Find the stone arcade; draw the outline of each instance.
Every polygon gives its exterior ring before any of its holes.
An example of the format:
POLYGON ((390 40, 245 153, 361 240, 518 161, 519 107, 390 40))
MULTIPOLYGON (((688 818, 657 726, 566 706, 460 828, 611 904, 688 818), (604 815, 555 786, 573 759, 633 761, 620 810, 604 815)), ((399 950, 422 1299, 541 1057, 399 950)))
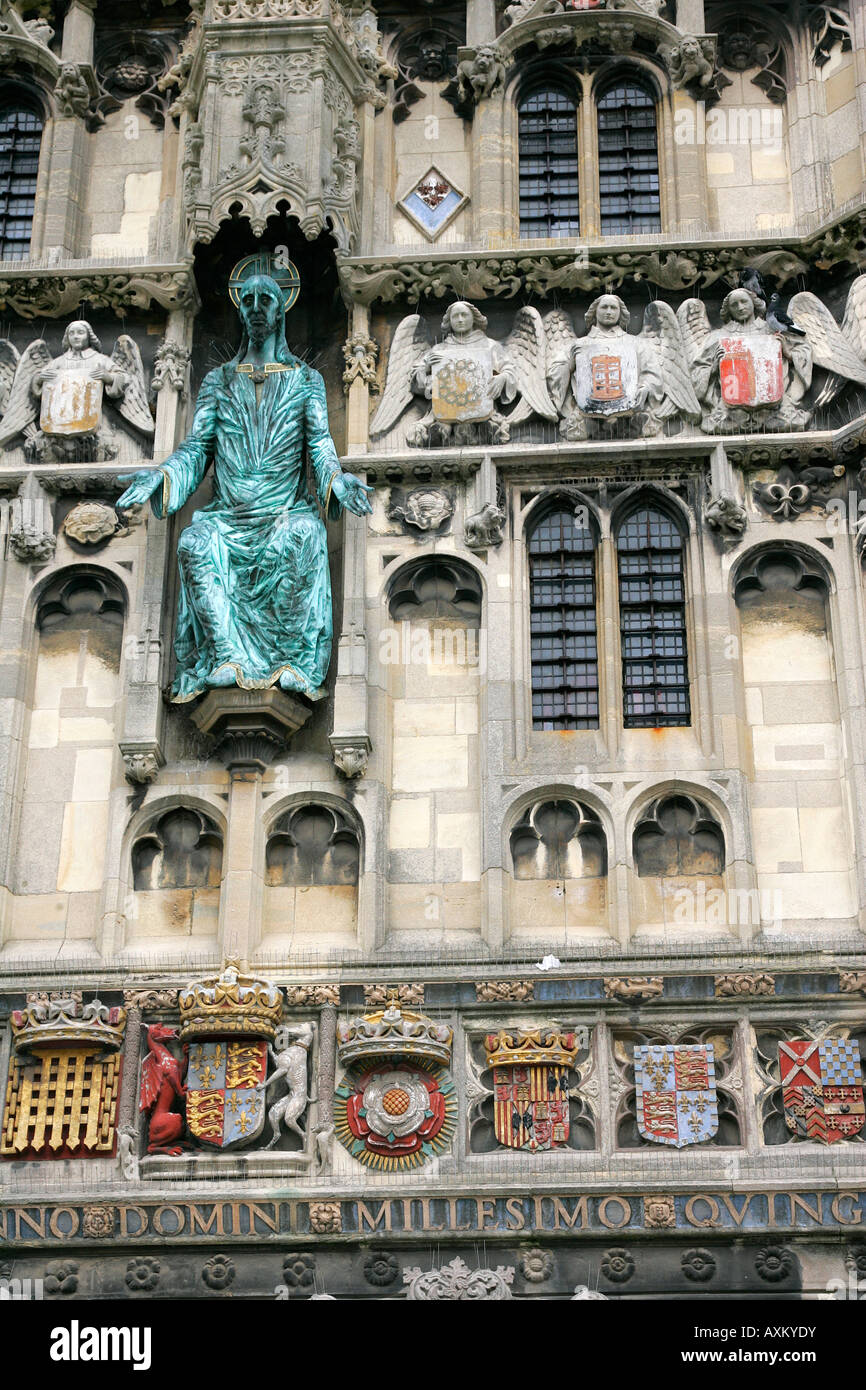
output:
POLYGON ((843 1297, 866 1276, 862 1050, 866 1044, 866 633, 863 565, 866 422, 866 6, 679 0, 369 0, 139 0, 132 27, 127 0, 0 0, 0 523, 0 846, 0 1279, 60 1303, 105 1298, 565 1299, 843 1297))

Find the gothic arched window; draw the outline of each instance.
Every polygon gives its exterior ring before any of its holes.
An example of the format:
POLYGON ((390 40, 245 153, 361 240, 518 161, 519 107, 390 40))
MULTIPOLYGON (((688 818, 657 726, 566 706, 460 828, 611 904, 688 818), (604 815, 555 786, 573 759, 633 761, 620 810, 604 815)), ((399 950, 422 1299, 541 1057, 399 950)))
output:
POLYGON ((533 729, 540 730, 594 728, 598 726, 598 667, 594 533, 587 527, 578 527, 574 507, 562 501, 542 513, 528 532, 527 541, 529 558, 533 729))
POLYGON ((575 100, 563 89, 556 87, 536 88, 522 98, 518 106, 520 233, 522 237, 533 238, 577 236, 580 228, 578 168, 577 109, 575 100))
POLYGON ((626 80, 620 79, 600 92, 597 101, 599 190, 602 234, 608 236, 657 231, 661 229, 658 156, 655 101, 651 90, 638 78, 631 77, 626 80))
POLYGON ((642 504, 625 518, 617 530, 621 643, 622 649, 624 720, 625 727, 655 727, 690 724, 690 710, 685 611, 683 540, 678 527, 663 510, 642 504))
POLYGON ((43 124, 43 118, 35 101, 12 89, 0 90, 0 259, 21 259, 29 255, 43 124))

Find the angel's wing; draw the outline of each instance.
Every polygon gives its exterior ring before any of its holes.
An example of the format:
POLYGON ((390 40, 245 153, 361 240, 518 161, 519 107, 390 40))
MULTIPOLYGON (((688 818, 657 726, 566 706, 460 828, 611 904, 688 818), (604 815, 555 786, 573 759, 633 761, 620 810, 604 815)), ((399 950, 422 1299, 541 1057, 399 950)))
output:
POLYGON ((827 307, 812 292, 802 291, 791 297, 788 306, 788 314, 797 326, 804 330, 813 355, 814 362, 829 374, 815 397, 815 407, 819 408, 828 404, 839 392, 846 381, 853 381, 866 386, 866 365, 827 307))
POLYGON ((677 311, 677 319, 689 361, 693 360, 701 350, 711 330, 705 304, 700 299, 691 298, 684 301, 677 311))
POLYGON ((544 316, 543 325, 546 342, 546 380, 549 393, 555 404, 561 408, 568 393, 571 373, 571 350, 576 338, 571 320, 568 314, 560 309, 553 309, 544 316))
POLYGON ((866 359, 866 275, 859 275, 852 283, 849 290, 842 326, 843 333, 861 358, 866 359))
POLYGON ((148 405, 144 371, 140 352, 134 340, 129 335, 120 335, 115 344, 111 359, 112 364, 127 375, 128 383, 123 395, 116 403, 120 412, 129 423, 144 434, 154 434, 155 424, 148 405))
POLYGON ((700 420, 701 408, 692 384, 680 323, 671 307, 663 301, 655 300, 647 306, 644 316, 644 326, 640 336, 650 341, 657 355, 665 390, 665 398, 658 413, 663 417, 677 413, 692 420, 700 420))
POLYGON ((389 351, 386 381, 382 399, 370 424, 371 436, 386 434, 395 424, 413 399, 411 380, 413 367, 422 358, 430 346, 425 326, 420 315, 414 314, 403 319, 397 327, 389 351))
POLYGON ((5 411, 20 356, 14 345, 8 340, 0 339, 0 416, 5 411))
POLYGON ((511 333, 504 345, 504 352, 518 369, 520 398, 509 417, 510 423, 515 424, 526 419, 533 413, 550 420, 557 420, 557 410, 548 392, 546 381, 546 337, 540 314, 534 307, 527 306, 518 310, 511 333))
POLYGON ((44 340, 39 339, 30 344, 18 361, 2 420, 0 420, 0 446, 7 444, 33 424, 37 416, 39 400, 32 390, 32 383, 37 371, 51 363, 51 355, 44 340))

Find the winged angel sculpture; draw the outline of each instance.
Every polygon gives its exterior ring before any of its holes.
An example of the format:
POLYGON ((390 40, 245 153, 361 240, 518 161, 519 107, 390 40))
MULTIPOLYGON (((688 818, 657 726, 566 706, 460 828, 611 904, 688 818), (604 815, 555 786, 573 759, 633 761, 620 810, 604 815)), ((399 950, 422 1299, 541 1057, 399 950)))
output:
POLYGON ((427 403, 426 413, 407 428, 407 444, 417 447, 455 443, 459 445, 508 443, 512 427, 534 414, 552 421, 557 419, 557 409, 548 392, 545 377, 546 344, 541 318, 537 310, 529 306, 518 310, 510 336, 502 345, 486 335, 487 319, 475 306, 461 300, 449 306, 441 323, 442 341, 432 345, 420 315, 407 316, 397 327, 391 347, 384 395, 370 426, 373 437, 388 435, 411 405, 420 399, 427 403), (512 407, 507 414, 500 408, 506 404, 512 407))
POLYGON ((848 382, 866 386, 866 274, 852 282, 841 328, 828 308, 810 291, 797 292, 790 300, 786 316, 791 324, 767 322, 765 300, 744 286, 731 291, 720 306, 721 328, 711 330, 705 305, 698 299, 687 299, 679 308, 678 317, 691 360, 692 383, 702 405, 701 429, 712 434, 760 430, 783 431, 807 429, 815 409, 827 406, 848 382), (811 389, 811 403, 804 401, 811 389), (819 378, 812 380, 817 366, 819 378))
POLYGON ((586 335, 576 338, 569 316, 563 310, 553 310, 543 319, 547 348, 547 385, 561 415, 560 431, 569 441, 586 439, 601 427, 624 423, 642 435, 659 435, 666 420, 677 416, 696 423, 702 411, 692 385, 685 345, 676 315, 669 305, 655 300, 646 307, 641 333, 629 333, 630 311, 620 296, 608 293, 597 297, 585 312, 586 335))
POLYGON ((62 338, 62 354, 54 359, 42 338, 31 343, 21 355, 9 340, 0 340, 0 446, 8 447, 22 441, 27 462, 102 462, 118 457, 120 443, 103 408, 106 397, 140 436, 151 437, 155 426, 148 404, 145 377, 140 352, 134 340, 124 333, 117 338, 111 357, 104 355, 98 338, 87 321, 70 322, 62 338))

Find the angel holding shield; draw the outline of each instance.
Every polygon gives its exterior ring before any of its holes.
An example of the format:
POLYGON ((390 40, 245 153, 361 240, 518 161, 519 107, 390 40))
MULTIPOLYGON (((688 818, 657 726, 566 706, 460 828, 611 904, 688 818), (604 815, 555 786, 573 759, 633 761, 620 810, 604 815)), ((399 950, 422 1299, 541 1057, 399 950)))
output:
POLYGON ((487 319, 473 304, 459 300, 447 309, 441 323, 442 341, 431 346, 421 316, 411 315, 398 324, 389 354, 387 378, 382 401, 370 425, 374 438, 389 433, 415 398, 429 401, 429 410, 406 433, 409 446, 492 444, 507 443, 513 426, 535 413, 553 421, 557 414, 544 382, 545 345, 540 315, 534 308, 519 309, 511 335, 502 345, 486 335, 487 319), (514 407, 507 415, 496 407, 514 402, 514 407))
POLYGON ((701 429, 710 434, 762 430, 781 431, 802 430, 808 426, 812 412, 800 405, 812 382, 813 352, 805 336, 774 331, 766 321, 764 300, 742 286, 729 292, 720 306, 721 328, 711 331, 705 305, 698 298, 684 301, 677 313, 686 340, 690 345, 692 382, 703 407, 701 429))
POLYGON ((25 456, 29 462, 105 461, 116 457, 118 450, 103 415, 103 394, 116 406, 120 413, 141 435, 153 436, 154 422, 147 403, 144 372, 138 347, 129 335, 118 336, 111 358, 102 353, 99 339, 86 320, 70 322, 62 338, 62 354, 54 359, 43 339, 31 343, 19 359, 11 343, 3 343, 3 368, 12 373, 11 384, 0 424, 0 446, 8 445, 23 435, 25 456))
POLYGON ((551 396, 561 410, 560 431, 568 440, 586 440, 593 425, 628 422, 635 431, 648 436, 660 434, 665 420, 677 417, 696 422, 701 412, 689 379, 684 345, 676 317, 668 305, 655 300, 646 307, 641 334, 630 334, 630 309, 617 294, 606 293, 595 298, 584 315, 587 333, 578 339, 564 310, 552 310, 544 319, 548 356, 547 381, 551 396))

